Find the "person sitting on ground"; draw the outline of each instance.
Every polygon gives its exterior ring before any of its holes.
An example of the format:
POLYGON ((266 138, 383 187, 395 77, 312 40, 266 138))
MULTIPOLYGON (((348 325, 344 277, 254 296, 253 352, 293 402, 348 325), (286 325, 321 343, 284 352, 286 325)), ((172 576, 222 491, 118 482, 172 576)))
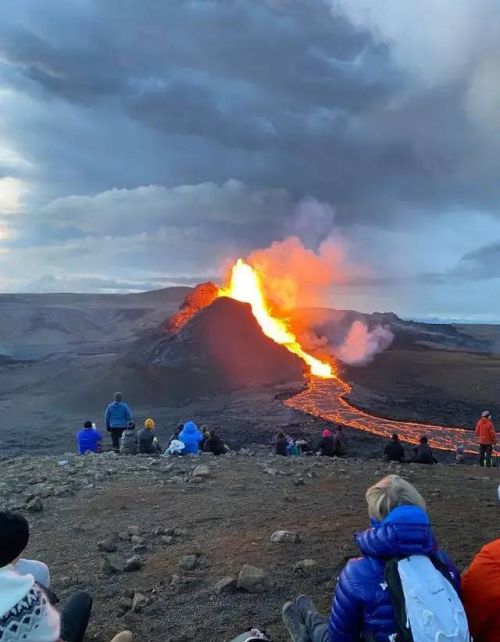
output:
POLYGON ((496 539, 484 546, 474 558, 471 564, 462 577, 462 596, 469 623, 471 633, 475 642, 498 642, 500 638, 500 539, 496 539))
POLYGON ((257 629, 253 628, 253 629, 239 635, 230 642, 254 642, 265 641, 270 642, 268 637, 262 632, 257 629))
POLYGON ((204 447, 207 440, 209 439, 210 435, 210 430, 208 426, 206 425, 202 425, 201 427, 202 441, 200 444, 200 450, 204 452, 204 447))
POLYGON ((170 438, 169 441, 169 446, 172 442, 172 441, 180 439, 179 438, 179 436, 183 429, 184 425, 179 423, 174 433, 170 438))
POLYGON ((340 457, 346 457, 347 455, 348 447, 347 442, 347 438, 343 430, 342 426, 337 426, 336 431, 334 435, 334 452, 335 456, 340 457))
POLYGON ((459 444, 458 446, 457 444, 455 459, 456 464, 461 464, 465 463, 465 445, 463 444, 459 444))
POLYGON ((223 441, 215 431, 211 430, 208 438, 204 443, 204 452, 210 452, 217 456, 222 455, 226 453, 226 448, 223 441))
POLYGON ((386 445, 384 453, 386 461, 393 462, 405 462, 405 453, 397 432, 392 435, 391 441, 386 445))
POLYGON ((72 595, 59 613, 53 605, 45 588, 36 582, 33 574, 22 574, 18 572, 16 565, 29 540, 29 527, 25 518, 21 515, 9 512, 0 512, 0 641, 5 642, 56 642, 60 640, 67 642, 82 642, 89 620, 92 608, 92 599, 87 592, 79 592, 72 595))
POLYGON ((192 421, 187 421, 184 425, 183 429, 179 435, 179 440, 185 445, 185 450, 184 454, 198 454, 203 437, 196 424, 192 421))
POLYGON ((423 435, 425 436, 421 436, 419 446, 414 449, 414 453, 412 461, 413 463, 417 463, 431 465, 437 463, 437 459, 433 455, 432 451, 429 445, 427 436, 423 435))
POLYGON ((128 424, 132 419, 130 408, 123 400, 123 396, 121 392, 116 392, 114 395, 114 401, 107 407, 105 415, 105 422, 107 431, 111 433, 112 445, 114 452, 119 452, 120 446, 120 439, 128 424))
POLYGON ((50 588, 50 572, 48 566, 44 563, 40 561, 21 558, 14 564, 16 572, 22 575, 32 575, 38 584, 45 588, 50 588))
POLYGON ((284 433, 280 431, 276 436, 275 445, 275 454, 286 457, 288 456, 288 443, 286 437, 284 433))
MULTIPOLYGON (((458 596, 460 588, 460 576, 453 562, 442 550, 438 549, 424 500, 418 491, 398 475, 389 475, 367 490, 366 497, 372 528, 356 535, 356 541, 362 556, 348 561, 340 576, 334 595, 329 619, 318 613, 309 597, 301 596, 294 602, 287 602, 283 608, 283 619, 295 642, 307 640, 311 642, 358 642, 363 639, 378 642, 387 642, 396 638, 400 626, 393 599, 398 603, 386 569, 395 568, 399 571, 397 564, 402 557, 417 560, 425 587, 429 578, 432 588, 443 588, 443 596, 449 606, 450 618, 457 616, 462 628, 467 629, 466 616, 458 596)), ((431 602, 430 611, 437 597, 433 594, 425 596, 431 602)), ((436 602, 436 608, 442 608, 442 602, 436 602)), ((469 639, 454 636, 454 640, 469 639)), ((416 568, 412 565, 410 572, 416 568)))
POLYGON ((120 454, 125 455, 136 455, 138 452, 138 435, 136 431, 136 422, 132 420, 128 422, 126 430, 123 433, 120 440, 120 454))
POLYGON ((141 454, 155 455, 160 454, 162 450, 158 440, 154 433, 155 426, 155 422, 151 417, 145 420, 143 429, 139 431, 137 437, 138 453, 141 454))
POLYGON ((183 442, 178 439, 171 439, 169 446, 164 452, 162 456, 180 456, 185 454, 185 446, 183 442))
POLYGON ((493 449, 496 444, 496 435, 494 425, 491 418, 491 413, 488 411, 484 411, 476 426, 475 433, 478 438, 479 444, 479 460, 480 466, 491 467, 492 459, 493 449))
POLYGON ((312 453, 311 448, 307 440, 303 439, 300 439, 296 441, 296 445, 300 450, 300 454, 305 455, 311 455, 312 453))
POLYGON ((322 435, 318 448, 318 453, 322 456, 333 457, 335 454, 335 440, 332 432, 327 428, 323 430, 322 435))
POLYGON ((78 454, 83 455, 88 452, 92 453, 96 453, 100 452, 100 446, 102 439, 101 433, 95 429, 93 423, 90 421, 85 421, 83 429, 77 433, 78 454))

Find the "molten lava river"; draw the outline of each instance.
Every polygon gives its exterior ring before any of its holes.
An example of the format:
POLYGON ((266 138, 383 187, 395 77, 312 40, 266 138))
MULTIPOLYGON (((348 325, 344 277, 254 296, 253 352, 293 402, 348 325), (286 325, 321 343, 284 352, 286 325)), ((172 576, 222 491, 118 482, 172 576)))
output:
POLYGON ((417 444, 421 435, 428 435, 433 447, 445 450, 454 450, 458 444, 464 444, 468 452, 475 452, 477 448, 474 432, 462 429, 411 422, 397 421, 375 417, 353 406, 346 400, 346 396, 351 390, 350 385, 340 379, 334 365, 322 361, 306 352, 301 346, 286 320, 273 315, 272 307, 266 299, 260 278, 257 270, 240 258, 232 268, 229 284, 225 287, 219 289, 218 295, 228 297, 250 304, 252 311, 264 334, 301 358, 308 366, 311 374, 308 387, 302 392, 286 401, 286 405, 326 420, 384 437, 389 437, 394 433, 398 433, 401 439, 410 443, 417 444))

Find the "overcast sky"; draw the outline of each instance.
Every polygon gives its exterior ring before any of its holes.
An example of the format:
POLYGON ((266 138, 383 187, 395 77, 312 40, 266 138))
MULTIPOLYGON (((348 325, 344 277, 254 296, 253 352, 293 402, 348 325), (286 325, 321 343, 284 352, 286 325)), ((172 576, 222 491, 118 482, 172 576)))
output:
POLYGON ((367 266, 364 277, 330 291, 331 306, 394 311, 403 315, 500 320, 500 3, 496 0, 109 0, 2 0, 0 4, 0 291, 122 291, 160 287, 170 283, 190 283, 219 273, 228 259, 297 233, 312 250, 331 234, 342 240, 351 261, 367 266))

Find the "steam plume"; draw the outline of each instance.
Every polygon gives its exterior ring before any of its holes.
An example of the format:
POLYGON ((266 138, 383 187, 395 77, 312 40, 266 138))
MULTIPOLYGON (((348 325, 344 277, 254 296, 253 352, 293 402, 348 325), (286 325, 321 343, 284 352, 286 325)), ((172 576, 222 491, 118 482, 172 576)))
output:
POLYGON ((352 326, 348 332, 344 341, 335 351, 336 356, 345 363, 351 365, 365 365, 372 360, 375 355, 383 351, 392 343, 394 336, 391 330, 386 326, 378 325, 370 331, 366 324, 358 320, 353 322, 352 326))

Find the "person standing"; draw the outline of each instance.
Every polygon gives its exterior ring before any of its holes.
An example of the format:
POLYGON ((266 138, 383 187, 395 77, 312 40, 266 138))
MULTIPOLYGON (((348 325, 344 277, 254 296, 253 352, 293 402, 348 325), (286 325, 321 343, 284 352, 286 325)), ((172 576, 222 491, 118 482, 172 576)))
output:
POLYGON ((132 419, 130 408, 123 400, 123 396, 121 392, 115 392, 114 396, 114 400, 106 409, 105 417, 106 429, 111 435, 113 450, 118 453, 120 449, 120 439, 128 424, 132 419))
POLYGON ((477 421, 475 432, 479 442, 479 462, 481 466, 491 467, 493 448, 496 443, 496 435, 494 425, 491 419, 491 413, 488 411, 483 411, 481 418, 477 421))

